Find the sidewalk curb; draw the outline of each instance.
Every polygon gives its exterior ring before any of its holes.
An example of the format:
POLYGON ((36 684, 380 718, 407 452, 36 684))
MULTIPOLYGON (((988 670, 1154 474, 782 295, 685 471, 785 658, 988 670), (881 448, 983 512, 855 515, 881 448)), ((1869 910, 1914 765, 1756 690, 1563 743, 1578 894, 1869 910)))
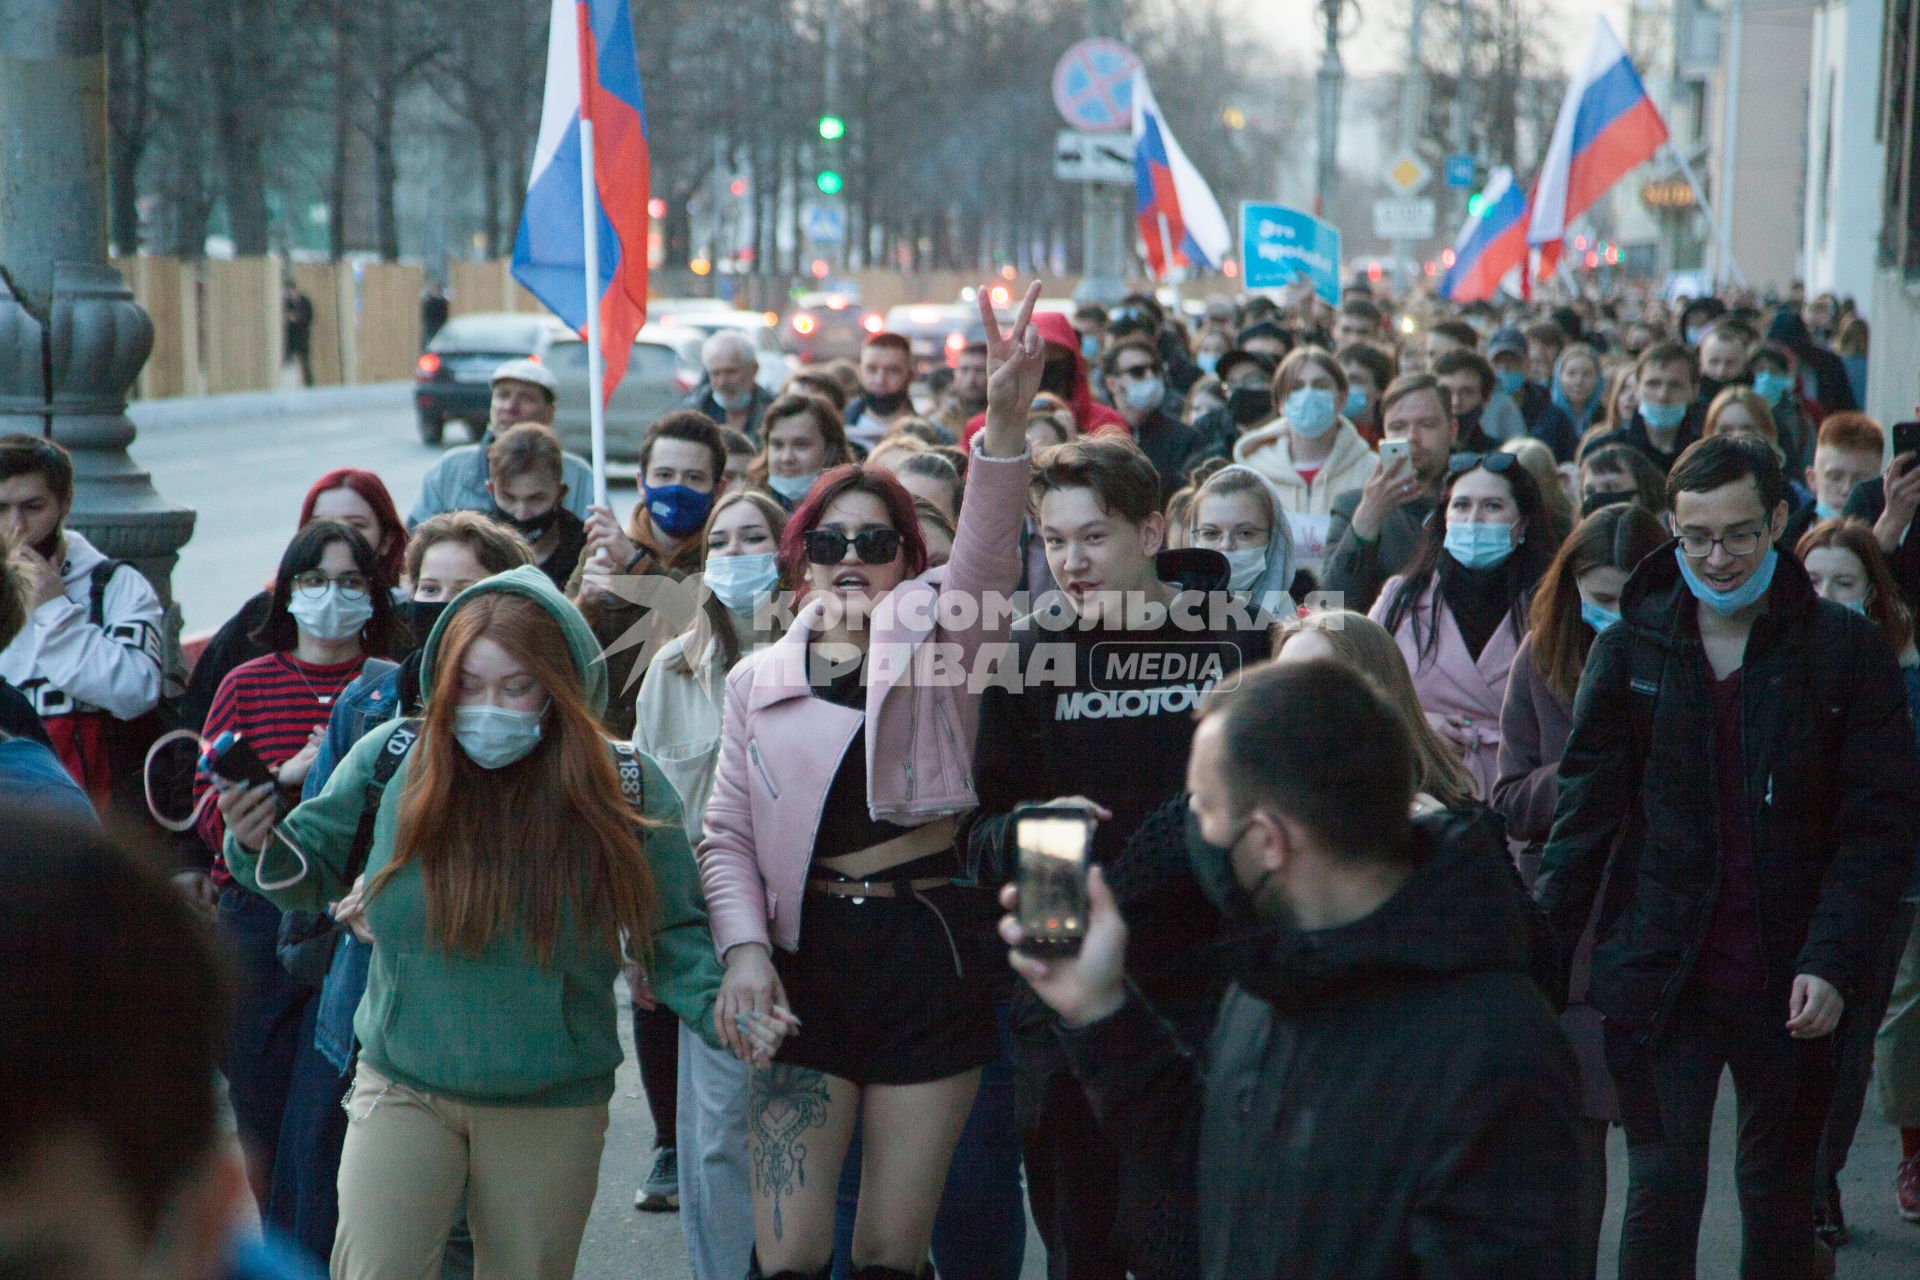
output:
POLYGON ((314 414, 403 409, 411 407, 411 380, 357 386, 239 393, 133 402, 127 410, 137 429, 185 427, 273 419, 314 414))

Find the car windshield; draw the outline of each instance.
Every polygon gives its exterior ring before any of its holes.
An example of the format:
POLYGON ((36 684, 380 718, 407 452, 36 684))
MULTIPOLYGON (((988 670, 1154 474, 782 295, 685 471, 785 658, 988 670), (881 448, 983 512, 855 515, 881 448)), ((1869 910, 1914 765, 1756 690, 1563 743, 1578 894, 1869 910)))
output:
POLYGON ((434 338, 430 348, 437 352, 533 353, 537 348, 545 325, 535 317, 470 316, 450 320, 434 338))

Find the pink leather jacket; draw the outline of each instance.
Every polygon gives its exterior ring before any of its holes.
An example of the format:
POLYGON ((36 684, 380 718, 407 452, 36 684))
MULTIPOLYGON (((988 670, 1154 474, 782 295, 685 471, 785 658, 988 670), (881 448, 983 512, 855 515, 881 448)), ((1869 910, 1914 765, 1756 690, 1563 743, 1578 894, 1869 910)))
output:
MULTIPOLYGON (((988 458, 976 451, 972 458, 950 561, 896 587, 875 612, 869 650, 865 719, 869 809, 873 817, 912 826, 976 807, 971 771, 981 683, 967 679, 984 644, 1009 639, 1008 610, 970 607, 987 596, 1010 597, 1020 574, 1019 537, 1027 500, 1028 460, 988 458)), ((863 713, 812 696, 806 680, 806 648, 823 610, 810 603, 781 640, 740 662, 728 676, 721 748, 697 858, 717 952, 748 942, 775 943, 789 951, 798 949, 803 885, 826 796, 863 713)))

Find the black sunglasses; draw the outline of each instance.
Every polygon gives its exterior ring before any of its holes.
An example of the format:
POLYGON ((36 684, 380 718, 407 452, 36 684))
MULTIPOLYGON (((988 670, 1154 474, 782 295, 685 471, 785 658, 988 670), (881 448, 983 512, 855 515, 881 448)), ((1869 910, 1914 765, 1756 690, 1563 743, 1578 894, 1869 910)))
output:
POLYGON ((1475 453, 1464 452, 1451 455, 1448 464, 1449 473, 1455 475, 1462 474, 1478 466, 1492 474, 1502 474, 1512 469, 1517 464, 1517 455, 1503 452, 1475 453))
POLYGON ((898 553, 901 545, 901 534, 893 528, 871 528, 863 530, 850 538, 841 531, 821 528, 808 531, 803 538, 808 562, 818 565, 833 565, 843 562, 849 545, 853 547, 861 563, 872 565, 890 563, 898 553))

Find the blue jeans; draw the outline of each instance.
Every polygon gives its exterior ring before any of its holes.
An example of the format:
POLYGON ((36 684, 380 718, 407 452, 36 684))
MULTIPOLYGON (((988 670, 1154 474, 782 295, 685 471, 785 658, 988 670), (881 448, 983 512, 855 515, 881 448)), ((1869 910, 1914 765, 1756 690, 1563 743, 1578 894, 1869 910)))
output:
MULTIPOLYGON (((982 1069, 979 1091, 955 1150, 935 1222, 932 1252, 941 1280, 1017 1280, 1022 1269, 1026 1240, 1026 1215, 1021 1182, 1021 1150, 1014 1114, 1014 1083, 1009 1051, 1007 1005, 995 1003, 1002 1050, 1000 1058, 982 1069)), ((853 1232, 860 1185, 861 1131, 857 1122, 839 1180, 833 1280, 850 1280, 853 1232)))
POLYGON ((281 911, 264 897, 231 884, 219 896, 215 931, 234 962, 239 990, 234 1016, 222 1061, 240 1137, 247 1155, 250 1180, 263 1211, 268 1201, 286 1102, 293 1072, 296 1041, 312 992, 289 975, 278 960, 276 945, 281 911))
POLYGON ((343 1102, 351 1079, 335 1068, 314 1044, 314 1030, 322 1002, 318 997, 308 1000, 299 1035, 280 1134, 280 1155, 275 1161, 271 1194, 264 1219, 323 1266, 328 1263, 338 1223, 338 1170, 347 1124, 343 1102))

